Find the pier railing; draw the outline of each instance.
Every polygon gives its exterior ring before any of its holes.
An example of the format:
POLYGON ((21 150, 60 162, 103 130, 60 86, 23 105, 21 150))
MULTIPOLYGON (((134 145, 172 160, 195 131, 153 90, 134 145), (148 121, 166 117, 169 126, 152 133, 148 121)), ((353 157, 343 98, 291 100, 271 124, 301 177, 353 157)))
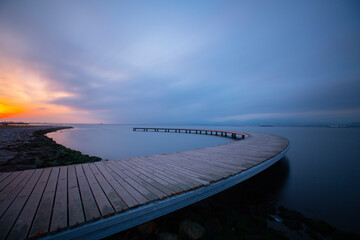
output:
POLYGON ((234 131, 217 130, 201 129, 194 129, 174 128, 149 128, 147 127, 143 128, 139 127, 135 127, 134 129, 133 127, 133 131, 143 131, 148 132, 146 131, 161 132, 169 132, 182 133, 197 134, 212 135, 226 137, 239 140, 247 138, 247 134, 245 133, 234 131))

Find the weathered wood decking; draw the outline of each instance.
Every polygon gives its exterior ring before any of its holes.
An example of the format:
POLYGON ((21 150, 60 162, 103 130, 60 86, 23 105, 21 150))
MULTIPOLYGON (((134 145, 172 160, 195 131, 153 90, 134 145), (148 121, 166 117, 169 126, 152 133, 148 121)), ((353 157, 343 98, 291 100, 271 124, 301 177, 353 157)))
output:
MULTIPOLYGON (((246 138, 240 141, 235 141, 222 145, 174 153, 118 160, 23 171, 0 173, 0 239, 21 239, 42 237, 64 239, 85 237, 94 239, 107 236, 168 213, 210 196, 243 181, 270 166, 285 155, 289 142, 285 138, 266 134, 256 133, 245 134, 236 132, 225 131, 190 129, 176 129, 176 132, 183 132, 190 133, 196 131, 217 135, 228 135, 234 138, 246 138)), ((166 131, 175 131, 175 129, 151 128, 141 128, 141 130, 166 131)))

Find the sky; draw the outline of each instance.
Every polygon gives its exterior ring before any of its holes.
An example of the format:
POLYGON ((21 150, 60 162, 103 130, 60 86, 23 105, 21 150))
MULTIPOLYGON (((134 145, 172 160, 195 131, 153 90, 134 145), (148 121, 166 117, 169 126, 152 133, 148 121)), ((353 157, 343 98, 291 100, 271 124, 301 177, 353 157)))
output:
POLYGON ((256 1, 172 1, 55 1, 51 0, 27 1, 1 0, 0 5, 0 121, 23 121, 30 122, 179 124, 314 123, 360 122, 360 1, 348 0, 256 1))

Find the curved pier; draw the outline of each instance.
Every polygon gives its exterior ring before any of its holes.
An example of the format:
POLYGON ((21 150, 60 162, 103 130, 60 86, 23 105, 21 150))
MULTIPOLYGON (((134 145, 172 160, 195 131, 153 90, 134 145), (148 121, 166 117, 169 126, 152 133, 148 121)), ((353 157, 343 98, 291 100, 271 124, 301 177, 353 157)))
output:
MULTIPOLYGON (((0 173, 0 239, 23 239, 30 238, 77 239, 84 238, 95 239, 102 238, 137 225, 176 210, 208 197, 243 181, 267 168, 286 155, 289 145, 288 140, 282 137, 259 133, 242 133, 231 131, 208 130, 198 129, 177 129, 176 132, 195 133, 221 135, 244 140, 238 140, 217 146, 173 153, 101 162, 4 173, 0 173)), ((176 130, 166 128, 137 128, 133 130, 170 132, 176 130)))

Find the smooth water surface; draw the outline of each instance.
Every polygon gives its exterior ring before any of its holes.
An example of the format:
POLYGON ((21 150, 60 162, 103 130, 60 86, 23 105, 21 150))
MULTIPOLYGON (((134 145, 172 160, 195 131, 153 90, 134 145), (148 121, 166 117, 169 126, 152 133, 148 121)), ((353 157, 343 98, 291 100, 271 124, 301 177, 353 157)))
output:
POLYGON ((83 153, 100 157, 103 159, 115 160, 133 157, 166 153, 188 150, 204 147, 213 146, 233 141, 229 138, 217 137, 209 137, 205 135, 193 134, 182 134, 174 133, 133 131, 133 126, 129 125, 103 125, 73 125, 75 129, 64 130, 47 134, 49 137, 53 138, 56 142, 72 149, 80 151, 83 153))
MULTIPOLYGON (((358 205, 360 201, 360 190, 359 186, 360 180, 360 128, 326 128, 304 127, 244 127, 222 126, 186 126, 189 128, 218 129, 270 133, 286 137, 290 140, 291 146, 286 158, 288 167, 281 183, 274 181, 274 184, 281 185, 281 189, 274 195, 279 204, 291 209, 299 211, 308 217, 324 220, 343 230, 360 233, 360 222, 358 218, 360 214, 360 209, 358 205)), ((101 157, 105 159, 118 159, 131 157, 173 152, 221 144, 231 141, 231 139, 206 135, 184 134, 175 133, 133 132, 131 125, 74 125, 75 129, 65 130, 47 135, 61 144, 84 153, 101 157)))

